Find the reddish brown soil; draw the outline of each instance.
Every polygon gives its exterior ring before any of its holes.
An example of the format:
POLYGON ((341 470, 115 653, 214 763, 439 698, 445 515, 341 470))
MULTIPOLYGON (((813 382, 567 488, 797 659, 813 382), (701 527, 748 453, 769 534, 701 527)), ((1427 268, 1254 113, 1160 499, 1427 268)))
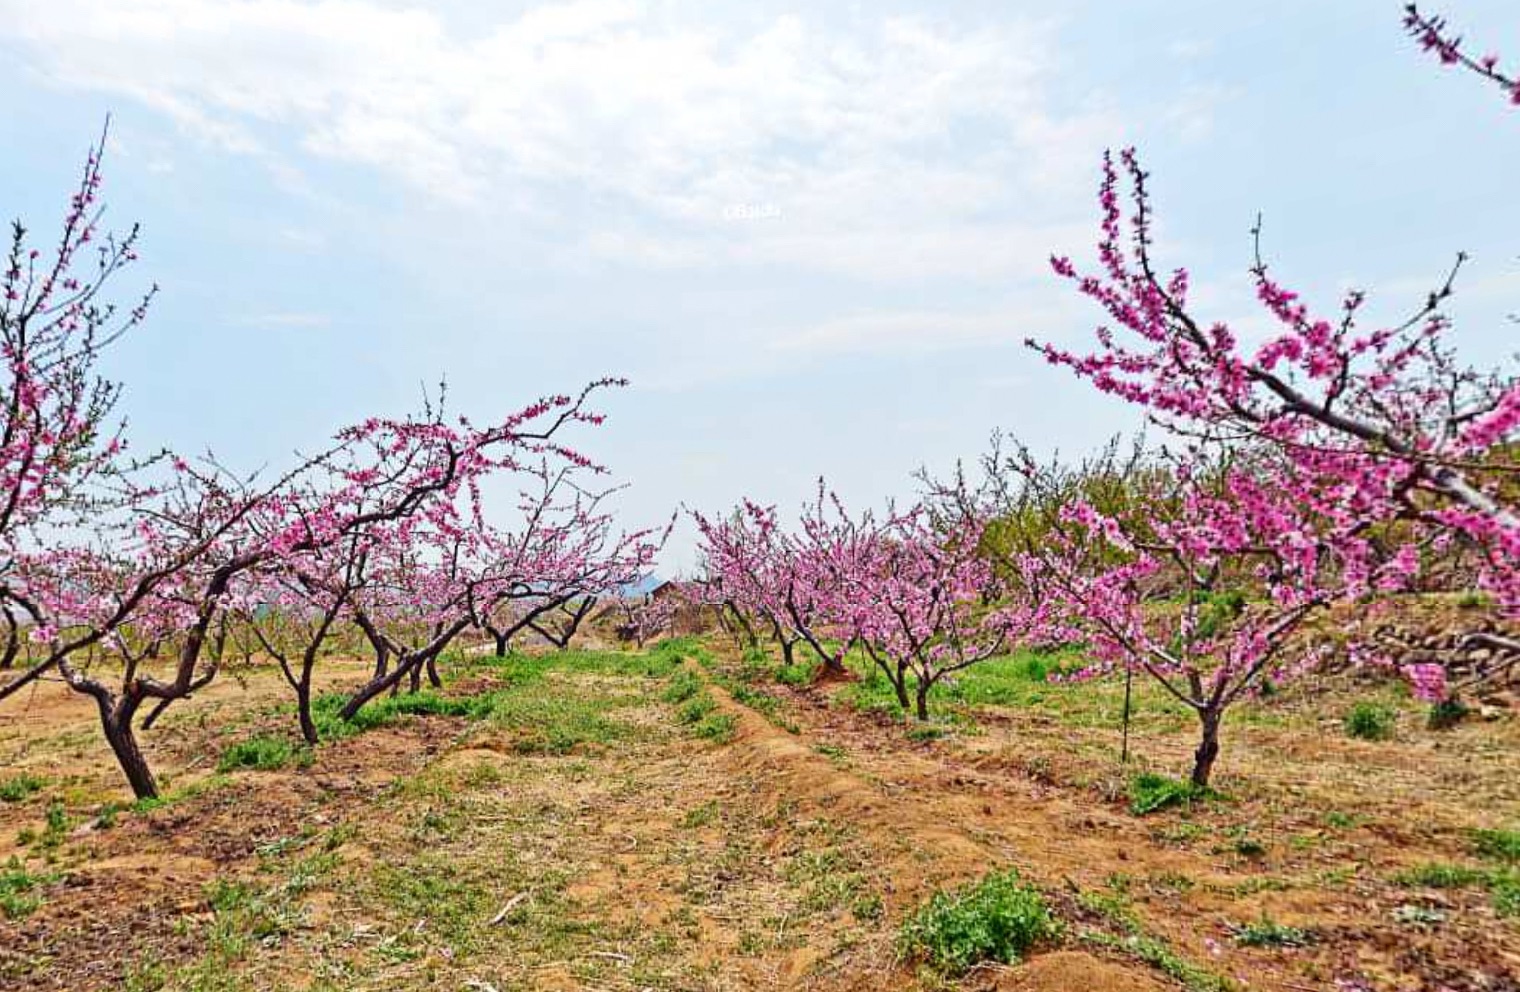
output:
MULTIPOLYGON (((1071 726, 1040 710, 986 710, 982 733, 918 743, 899 724, 830 703, 837 686, 770 687, 796 734, 712 689, 737 722, 734 740, 721 746, 687 736, 658 702, 626 710, 621 718, 651 731, 635 745, 579 746, 567 756, 518 755, 512 735, 452 718, 415 718, 322 748, 310 769, 235 774, 203 792, 97 830, 89 821, 105 801, 125 799, 84 702, 51 684, 0 716, 0 755, 8 768, 46 776, 45 793, 0 807, 0 860, 16 853, 36 872, 55 862, 42 906, 22 920, 0 920, 0 989, 117 989, 144 959, 170 969, 203 959, 212 914, 205 887, 218 877, 268 885, 265 851, 300 835, 335 835, 336 866, 299 898, 305 917, 294 934, 237 960, 244 988, 316 988, 321 968, 349 974, 321 988, 921 989, 941 983, 898 958, 895 925, 935 890, 1011 864, 1052 896, 1068 934, 1019 967, 978 969, 958 982, 963 989, 1148 991, 1181 987, 1173 976, 1082 936, 1123 933, 1091 898, 1117 894, 1142 931, 1200 969, 1260 988, 1337 992, 1336 979, 1358 976, 1374 989, 1512 992, 1520 988, 1520 926, 1498 917, 1481 890, 1410 890, 1389 877, 1424 861, 1472 863, 1466 831, 1520 819, 1520 728, 1505 720, 1373 744, 1267 725, 1232 725, 1221 787, 1233 800, 1140 819, 1127 811, 1107 729, 1071 726), (485 920, 520 896, 525 923, 471 924, 469 947, 443 934, 448 906, 377 905, 375 880, 392 864, 410 878, 457 869, 480 882, 485 920), (853 915, 845 902, 805 908, 829 877, 799 875, 806 852, 830 844, 883 902, 879 920, 853 915), (1309 947, 1249 949, 1232 940, 1230 927, 1266 916, 1314 932, 1309 947), (73 826, 49 856, 17 835, 41 829, 47 802, 63 802, 73 826), (554 909, 562 926, 594 919, 598 929, 542 947, 537 920, 554 909), (1394 917, 1406 905, 1441 912, 1444 923, 1414 927, 1394 917), (1249 835, 1261 852, 1241 853, 1234 840, 1249 835), (399 938, 408 954, 375 957, 399 938)), ((176 790, 206 780, 226 742, 254 727, 283 727, 289 717, 267 712, 283 696, 278 681, 260 672, 244 686, 228 681, 172 716, 147 747, 176 790)), ((1141 736, 1136 745, 1161 767, 1180 767, 1189 743, 1184 734, 1141 736)), ((454 690, 491 688, 488 674, 454 690)))

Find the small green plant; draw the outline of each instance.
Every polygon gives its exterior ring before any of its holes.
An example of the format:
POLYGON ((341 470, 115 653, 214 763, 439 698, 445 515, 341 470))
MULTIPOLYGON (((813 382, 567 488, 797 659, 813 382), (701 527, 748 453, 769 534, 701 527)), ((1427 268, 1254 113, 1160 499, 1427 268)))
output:
POLYGON ((950 974, 960 974, 982 962, 1017 963, 1033 946, 1052 939, 1060 930, 1043 897, 1036 889, 1021 882, 1017 872, 1012 869, 990 875, 967 887, 949 892, 938 892, 903 925, 898 939, 903 952, 950 974))
POLYGON ((65 808, 61 802, 55 801, 48 805, 45 816, 45 827, 40 839, 43 847, 48 848, 55 848, 61 845, 68 832, 70 822, 65 808))
POLYGON ((1237 925, 1231 928, 1233 938, 1239 945, 1253 947, 1305 947, 1314 940, 1312 931, 1275 922, 1264 913, 1258 921, 1237 925))
POLYGON ((26 773, 21 773, 0 781, 0 801, 9 802, 18 802, 41 790, 46 784, 46 780, 40 777, 26 773))
POLYGON ((1472 845, 1474 852, 1485 858, 1510 863, 1520 863, 1520 830, 1500 829, 1480 829, 1474 831, 1472 845))
POLYGON ((702 687, 700 678, 690 671, 683 670, 677 672, 669 681, 662 695, 665 701, 672 704, 678 704, 686 702, 699 693, 702 687))
POLYGON ((275 771, 294 763, 303 767, 310 763, 310 748, 297 746, 285 737, 272 735, 260 735, 235 743, 225 751, 218 762, 217 770, 223 773, 240 770, 275 771))
POLYGON ((688 829, 708 826, 717 820, 720 814, 720 807, 715 799, 687 811, 682 820, 682 825, 688 829))
POLYGON ((1469 713, 1468 707, 1459 699, 1453 697, 1441 701, 1432 705, 1427 718, 1428 729, 1437 730, 1449 729, 1462 721, 1469 713))
POLYGON ((0 915, 7 919, 21 919, 35 911, 42 903, 42 898, 36 894, 36 890, 56 880, 57 875, 38 875, 28 872, 18 857, 12 856, 0 869, 0 915))
POLYGON ((682 724, 692 725, 700 723, 715 712, 717 706, 716 702, 710 694, 704 692, 688 699, 680 708, 677 713, 677 718, 682 724))
POLYGON ((875 892, 869 892, 858 895, 851 905, 851 913, 860 922, 873 922, 881 919, 885 911, 885 907, 881 895, 875 892))
POLYGON ((1344 718, 1344 731, 1349 737, 1371 741, 1387 740, 1393 736, 1395 721, 1395 714, 1389 707, 1364 700, 1356 702, 1344 718))
POLYGON ((1180 982, 1190 992, 1234 992, 1239 987, 1229 979, 1215 974, 1193 963, 1180 955, 1159 938, 1143 934, 1132 934, 1122 937, 1098 931, 1086 931, 1081 936, 1083 940, 1098 946, 1128 953, 1138 960, 1158 969, 1180 982))
POLYGON ((788 666, 783 666, 777 669, 775 675, 777 681, 785 685, 798 686, 808 685, 813 681, 817 669, 813 664, 799 663, 788 666))
POLYGON ((1109 924, 1127 933, 1140 933, 1140 923, 1131 906, 1131 901, 1122 890, 1106 892, 1094 890, 1082 890, 1077 897, 1078 905, 1086 911, 1100 918, 1109 924))
POLYGON ((1490 874, 1487 883, 1492 903, 1497 914, 1502 917, 1509 918, 1520 916, 1520 876, 1512 872, 1490 874))
POLYGON ((765 716, 769 722, 791 733, 800 733, 800 728, 785 715, 782 701, 761 689, 739 682, 726 686, 735 700, 741 704, 755 710, 765 716))
POLYGON ((694 735, 720 743, 727 743, 733 739, 737 730, 737 718, 732 714, 718 712, 717 703, 713 696, 698 684, 696 691, 688 695, 683 692, 684 700, 677 710, 676 715, 678 722, 690 727, 694 735))
POLYGON ((1466 866, 1444 863, 1426 863, 1400 873, 1393 878, 1398 884, 1431 888, 1459 888, 1480 883, 1485 879, 1485 873, 1481 870, 1466 866))
POLYGON ((733 714, 719 713, 713 713, 699 721, 693 726, 693 731, 698 736, 721 744, 731 742, 737 734, 737 719, 733 714))
POLYGON ((1190 807, 1195 800, 1213 797, 1214 793, 1210 789, 1197 787, 1191 783, 1148 772, 1134 776, 1129 785, 1130 811, 1136 815, 1142 816, 1176 805, 1190 807))

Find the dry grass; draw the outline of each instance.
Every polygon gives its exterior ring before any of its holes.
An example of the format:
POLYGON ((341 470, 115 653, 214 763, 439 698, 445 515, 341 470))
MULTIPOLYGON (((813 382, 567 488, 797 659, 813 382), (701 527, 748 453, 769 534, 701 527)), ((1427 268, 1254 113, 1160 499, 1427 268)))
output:
MULTIPOLYGON (((1185 764, 1191 728, 1152 696, 1142 696, 1132 769, 1119 768, 1112 692, 1022 684, 1009 672, 941 699, 942 736, 929 740, 872 708, 860 685, 817 689, 742 681, 756 673, 719 654, 704 686, 729 725, 726 744, 698 734, 661 666, 591 654, 518 672, 479 662, 449 692, 494 700, 474 716, 409 716, 317 749, 308 766, 215 774, 219 755, 250 735, 290 733, 278 677, 258 670, 183 707, 148 745, 175 798, 151 810, 105 812, 126 800, 83 701, 47 685, 0 724, 0 764, 41 784, 0 805, 0 863, 16 855, 38 905, 16 919, 0 918, 0 986, 9 989, 692 989, 933 989, 947 986, 1043 990, 1255 987, 1336 990, 1335 980, 1357 978, 1378 989, 1513 989, 1520 970, 1520 925, 1502 915, 1488 881, 1508 870, 1475 845, 1473 831, 1520 823, 1516 721, 1475 722, 1442 734, 1425 730, 1405 702, 1392 741, 1346 739, 1343 712, 1369 687, 1348 683, 1313 697, 1284 694, 1231 716, 1218 786, 1229 798, 1138 818, 1127 811, 1126 778, 1140 767, 1177 773, 1185 764), (1061 940, 1018 969, 982 969, 954 982, 898 957, 896 927, 935 892, 1010 865, 1045 892, 1066 926, 1061 940), (1418 885, 1409 870, 1427 864, 1462 866, 1455 888, 1418 885)), ((353 681, 363 669, 332 666, 330 679, 353 681)))

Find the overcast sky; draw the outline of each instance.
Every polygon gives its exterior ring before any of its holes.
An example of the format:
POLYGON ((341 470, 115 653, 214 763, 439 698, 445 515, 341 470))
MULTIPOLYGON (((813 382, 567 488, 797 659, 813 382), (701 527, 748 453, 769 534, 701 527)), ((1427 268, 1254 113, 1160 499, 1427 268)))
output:
MULTIPOLYGON (((239 466, 279 465, 347 421, 414 408, 424 385, 448 377, 452 405, 482 420, 609 373, 634 380, 584 447, 633 485, 621 502, 630 523, 661 519, 680 503, 716 511, 743 497, 795 505, 821 473, 854 503, 912 493, 911 471, 976 455, 994 427, 1074 454, 1136 424, 1134 414, 1045 366, 1019 343, 1028 335, 1075 343, 1098 317, 1047 270, 1051 251, 1091 257, 1098 162, 1104 147, 1137 144, 1153 176, 1164 264, 1192 267, 1201 311, 1252 334, 1264 329, 1245 284, 1254 216, 1265 214, 1267 248, 1284 278, 1328 306, 1347 285, 1366 285, 1387 317, 1414 305, 1462 249, 1474 254, 1457 308, 1462 348, 1487 363, 1514 352, 1520 281, 1516 186, 1520 113, 1477 79, 1439 68, 1402 34, 1398 0, 983 2, 575 2, 324 0, 0 0, 0 210, 44 231, 57 222, 86 147, 111 114, 106 196, 115 223, 143 222, 143 258, 121 289, 152 279, 163 288, 146 326, 111 356, 137 445, 214 450, 239 466)), ((1480 48, 1520 54, 1520 19, 1511 0, 1454 0, 1446 12, 1480 48)), ((689 529, 666 554, 669 572, 692 564, 689 529)))

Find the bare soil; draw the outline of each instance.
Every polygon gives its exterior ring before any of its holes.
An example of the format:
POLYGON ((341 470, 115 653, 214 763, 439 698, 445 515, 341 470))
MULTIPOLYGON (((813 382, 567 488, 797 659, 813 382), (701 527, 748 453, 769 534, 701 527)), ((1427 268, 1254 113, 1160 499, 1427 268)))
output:
MULTIPOLYGON (((1362 687, 1262 703, 1228 723, 1219 787, 1227 798, 1141 817, 1128 812, 1124 783, 1138 767, 1183 771, 1192 742, 1186 724, 1137 723, 1134 765, 1119 767, 1117 731, 1051 706, 962 707, 947 736, 921 741, 900 721, 840 704, 850 685, 753 687, 772 698, 769 716, 709 687, 734 730, 722 743, 693 734, 653 676, 549 671, 538 690, 522 689, 527 724, 417 715, 317 748, 308 767, 215 773, 226 746, 256 733, 288 733, 292 721, 277 674, 254 669, 172 712, 144 741, 171 800, 153 809, 100 814, 129 800, 96 730, 89 702, 52 683, 0 714, 0 779, 27 773, 45 782, 37 793, 0 805, 0 865, 12 858, 39 882, 35 909, 0 923, 0 990, 520 989, 1117 990, 1229 987, 1345 992, 1350 989, 1520 991, 1520 922, 1501 916, 1482 886, 1426 889, 1395 878, 1427 862, 1482 867, 1471 847, 1473 829, 1520 825, 1520 721, 1504 718, 1432 732, 1405 716, 1391 741, 1347 740, 1338 715, 1362 687), (946 978, 899 954, 897 926, 935 891, 1011 865, 1045 892, 1065 924, 1064 936, 1020 964, 946 978), (563 748, 530 746, 523 726, 563 719, 556 700, 570 700, 607 721, 563 748), (1247 946, 1239 928, 1262 920, 1306 934, 1304 946, 1247 946)), ((448 691, 483 693, 502 687, 498 669, 482 661, 448 691)), ((326 679, 356 683, 364 666, 332 664, 326 679)))

